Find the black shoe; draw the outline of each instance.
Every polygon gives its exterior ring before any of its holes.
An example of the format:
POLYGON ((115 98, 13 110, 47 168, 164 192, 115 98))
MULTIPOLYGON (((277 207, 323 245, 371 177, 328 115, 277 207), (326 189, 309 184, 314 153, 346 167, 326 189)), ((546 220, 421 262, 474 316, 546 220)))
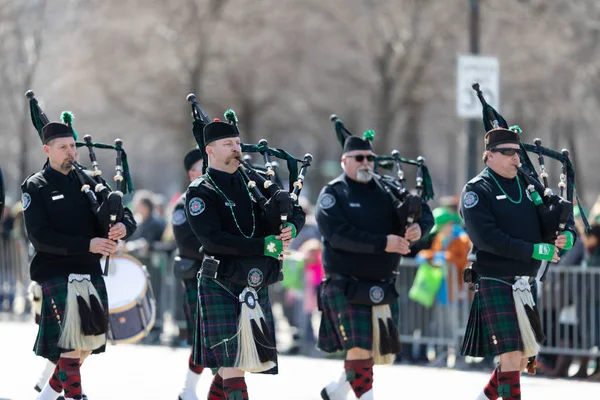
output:
POLYGON ((36 384, 34 388, 36 392, 41 393, 42 389, 36 384))

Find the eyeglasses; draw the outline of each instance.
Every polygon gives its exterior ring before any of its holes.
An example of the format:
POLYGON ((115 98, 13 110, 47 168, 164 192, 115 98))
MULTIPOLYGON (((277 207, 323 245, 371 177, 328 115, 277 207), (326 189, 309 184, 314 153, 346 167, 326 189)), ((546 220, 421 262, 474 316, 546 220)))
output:
POLYGON ((364 158, 365 160, 365 157, 368 162, 373 162, 375 158, 375 156, 373 155, 364 155, 360 154, 362 155, 349 155, 345 157, 350 157, 354 158, 358 163, 363 162, 364 158))
POLYGON ((521 149, 509 148, 494 148, 489 151, 494 152, 500 153, 505 156, 514 156, 515 154, 520 155, 521 155, 521 149))

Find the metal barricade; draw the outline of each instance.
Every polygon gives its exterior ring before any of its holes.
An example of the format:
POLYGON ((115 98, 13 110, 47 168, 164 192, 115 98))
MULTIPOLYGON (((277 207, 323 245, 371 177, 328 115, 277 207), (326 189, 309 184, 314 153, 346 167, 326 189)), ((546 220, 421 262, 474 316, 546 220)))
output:
POLYGON ((28 302, 26 301, 27 291, 30 282, 29 275, 28 260, 27 243, 23 240, 16 238, 0 238, 0 311, 9 311, 12 313, 21 314, 28 309, 28 302))
POLYGON ((470 299, 468 288, 463 283, 457 268, 453 265, 442 266, 444 277, 438 294, 432 305, 428 307, 410 299, 408 295, 410 290, 414 283, 419 266, 413 258, 403 258, 399 266, 396 287, 399 294, 399 308, 400 322, 399 327, 400 339, 402 343, 420 344, 434 346, 442 346, 456 348, 464 332, 469 313, 470 299))
POLYGON ((541 353, 596 357, 600 356, 598 349, 600 342, 600 267, 558 266, 551 266, 545 282, 539 285, 539 306, 544 331, 546 335, 546 341, 541 349, 541 353))

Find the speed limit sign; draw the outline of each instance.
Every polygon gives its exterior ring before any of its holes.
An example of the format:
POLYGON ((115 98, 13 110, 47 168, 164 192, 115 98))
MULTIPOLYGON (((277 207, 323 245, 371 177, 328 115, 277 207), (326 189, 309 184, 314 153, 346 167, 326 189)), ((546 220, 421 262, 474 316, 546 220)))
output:
POLYGON ((480 84, 480 87, 487 102, 497 110, 499 105, 499 58, 493 57, 470 55, 459 55, 457 62, 457 88, 456 86, 457 115, 462 118, 468 119, 481 118, 482 114, 482 107, 477 97, 476 93, 472 88, 472 84, 476 82, 480 84))

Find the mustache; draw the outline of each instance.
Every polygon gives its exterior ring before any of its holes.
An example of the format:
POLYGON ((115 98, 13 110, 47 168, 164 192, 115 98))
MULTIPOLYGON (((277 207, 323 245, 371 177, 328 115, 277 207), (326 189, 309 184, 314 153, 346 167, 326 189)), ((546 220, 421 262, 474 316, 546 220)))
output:
POLYGON ((372 172, 372 168, 369 166, 360 166, 358 169, 358 171, 365 172, 372 172))

